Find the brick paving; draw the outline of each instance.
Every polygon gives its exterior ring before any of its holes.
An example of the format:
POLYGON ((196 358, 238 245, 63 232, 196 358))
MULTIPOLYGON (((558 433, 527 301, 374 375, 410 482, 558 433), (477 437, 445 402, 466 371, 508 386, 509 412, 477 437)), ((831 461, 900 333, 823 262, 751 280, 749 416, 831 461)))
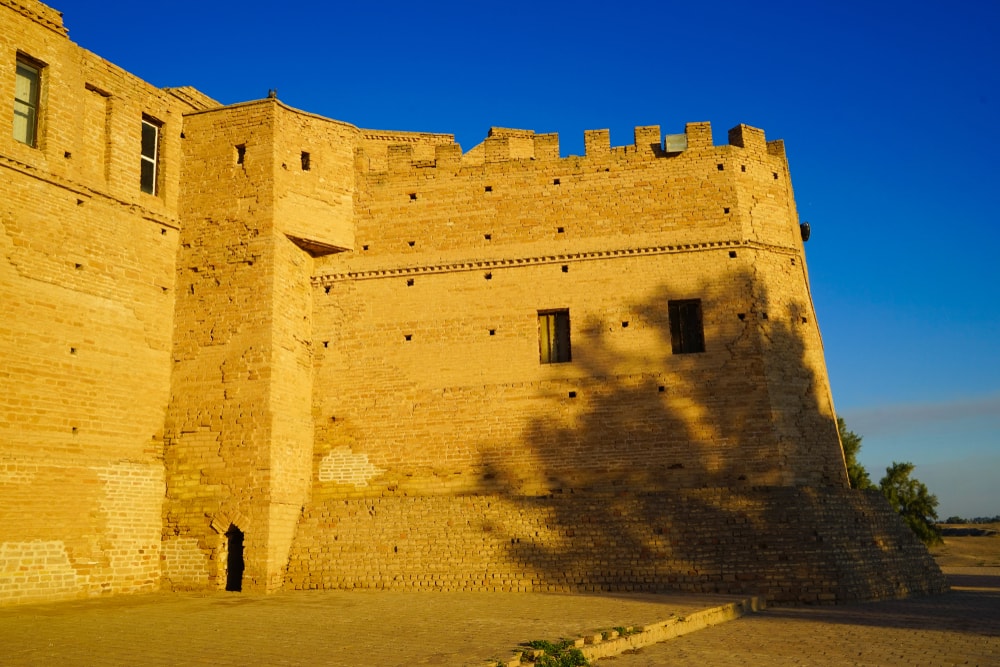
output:
POLYGON ((952 568, 945 571, 954 590, 944 595, 869 604, 823 607, 772 608, 761 614, 751 615, 627 654, 605 659, 597 663, 602 667, 633 667, 703 665, 725 667, 739 665, 881 666, 890 665, 1000 665, 1000 568, 952 568))
MULTIPOLYGON (((663 595, 575 595, 332 591, 285 593, 264 597, 240 594, 161 594, 65 602, 0 609, 0 665, 373 665, 483 665, 488 658, 508 658, 518 642, 574 636, 622 625, 643 625, 730 601, 732 597, 663 595)), ((1000 568, 978 568, 968 571, 948 570, 955 591, 941 596, 852 606, 777 608, 596 663, 610 667, 634 667, 642 665, 952 665, 1000 665, 1000 568)))
POLYGON ((490 593, 319 591, 256 596, 232 593, 202 594, 161 594, 66 602, 0 609, 0 665, 88 665, 330 665, 334 666, 453 665, 481 665, 491 658, 509 659, 519 643, 535 639, 557 639, 624 625, 644 625, 738 599, 724 596, 490 593))

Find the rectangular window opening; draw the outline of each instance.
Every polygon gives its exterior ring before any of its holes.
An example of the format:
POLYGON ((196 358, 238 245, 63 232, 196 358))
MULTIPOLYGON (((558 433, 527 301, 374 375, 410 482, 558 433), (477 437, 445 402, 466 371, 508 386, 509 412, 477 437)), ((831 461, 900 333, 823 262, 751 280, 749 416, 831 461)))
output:
POLYGON ((540 363, 545 364, 571 362, 570 339, 570 323, 568 310, 555 310, 553 311, 539 311, 538 316, 540 363))
POLYGON ((236 164, 244 164, 246 151, 246 147, 245 144, 239 144, 235 146, 236 152, 236 164))
POLYGON ((37 147, 41 78, 42 66, 19 55, 16 62, 16 73, 13 130, 13 136, 18 141, 32 147, 37 147))
POLYGON ((673 354, 701 353, 705 351, 701 299, 689 299, 687 300, 673 300, 668 302, 668 315, 670 327, 673 354))
POLYGON ((149 116, 143 116, 141 130, 141 158, 140 181, 141 191, 153 195, 157 193, 159 143, 162 124, 149 116))
POLYGON ((311 157, 309 152, 302 151, 300 156, 301 160, 301 169, 304 171, 309 171, 311 168, 311 157))

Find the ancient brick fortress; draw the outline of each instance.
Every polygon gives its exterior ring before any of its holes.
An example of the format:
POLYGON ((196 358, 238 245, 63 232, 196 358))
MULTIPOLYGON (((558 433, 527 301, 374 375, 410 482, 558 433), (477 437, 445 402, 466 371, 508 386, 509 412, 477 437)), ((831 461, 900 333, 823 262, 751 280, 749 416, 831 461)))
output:
POLYGON ((158 89, 70 42, 59 13, 34 0, 0 1, 0 154, 0 604, 168 589, 391 588, 498 590, 679 590, 762 593, 777 601, 846 601, 942 590, 943 580, 930 557, 879 496, 850 491, 847 483, 783 144, 746 125, 730 130, 728 145, 714 145, 708 123, 689 123, 682 135, 662 135, 659 126, 638 127, 633 146, 611 147, 607 130, 587 131, 585 156, 560 157, 557 135, 493 128, 481 144, 463 153, 450 135, 368 130, 293 109, 272 98, 224 107, 192 88, 158 89))

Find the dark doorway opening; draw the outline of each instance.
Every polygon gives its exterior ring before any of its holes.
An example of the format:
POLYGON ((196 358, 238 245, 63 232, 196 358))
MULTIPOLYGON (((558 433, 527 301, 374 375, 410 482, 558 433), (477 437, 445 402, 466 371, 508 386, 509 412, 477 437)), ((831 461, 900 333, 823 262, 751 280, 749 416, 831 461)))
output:
POLYGON ((238 592, 242 590, 244 567, 244 533, 232 524, 226 534, 228 550, 227 563, 227 573, 226 590, 238 592))

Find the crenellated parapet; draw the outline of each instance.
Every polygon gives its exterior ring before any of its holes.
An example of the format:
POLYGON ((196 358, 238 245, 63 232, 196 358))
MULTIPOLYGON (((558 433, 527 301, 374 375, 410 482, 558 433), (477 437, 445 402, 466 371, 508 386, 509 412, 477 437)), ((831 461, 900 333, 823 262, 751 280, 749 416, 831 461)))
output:
POLYGON ((417 169, 426 177, 428 168, 453 172, 460 168, 486 167, 516 162, 528 164, 537 169, 567 167, 598 162, 625 165, 644 160, 671 159, 710 150, 718 151, 739 149, 748 157, 760 160, 785 157, 782 140, 767 141, 762 130, 741 124, 729 131, 728 144, 718 145, 713 144, 711 123, 706 122, 686 123, 684 133, 663 135, 659 125, 638 126, 634 128, 634 139, 631 145, 612 146, 609 129, 584 130, 584 155, 560 157, 558 133, 536 133, 532 130, 492 127, 483 142, 464 152, 451 135, 409 135, 405 133, 378 133, 366 131, 362 151, 366 158, 361 167, 369 173, 389 173, 399 175, 417 169))

